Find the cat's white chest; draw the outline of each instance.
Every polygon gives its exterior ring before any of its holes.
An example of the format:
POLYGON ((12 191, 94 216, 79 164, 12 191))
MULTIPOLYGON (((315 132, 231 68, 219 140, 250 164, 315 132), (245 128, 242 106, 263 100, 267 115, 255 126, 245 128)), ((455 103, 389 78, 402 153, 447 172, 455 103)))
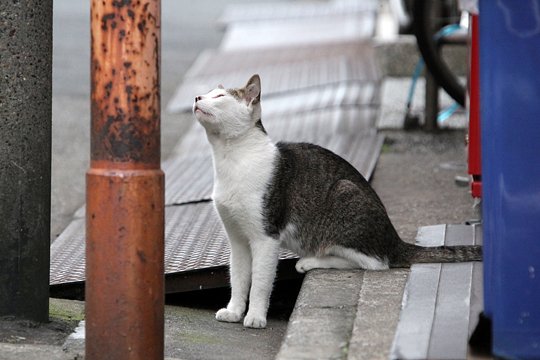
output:
POLYGON ((258 228, 263 229, 262 220, 264 197, 273 175, 274 162, 277 152, 275 146, 268 142, 260 143, 252 142, 245 144, 239 144, 236 148, 220 149, 214 149, 214 186, 213 197, 223 222, 232 221, 243 227, 248 227, 254 230, 258 228))

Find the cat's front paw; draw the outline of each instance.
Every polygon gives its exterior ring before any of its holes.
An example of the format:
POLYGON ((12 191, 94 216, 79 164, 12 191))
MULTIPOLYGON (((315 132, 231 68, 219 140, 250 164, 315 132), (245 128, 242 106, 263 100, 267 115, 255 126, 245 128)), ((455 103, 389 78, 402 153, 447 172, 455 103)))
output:
POLYGON ((302 258, 298 260, 295 266, 297 272, 301 273, 305 273, 309 271, 318 267, 318 262, 316 258, 312 257, 305 257, 307 258, 302 258))
POLYGON ((229 310, 225 308, 223 308, 216 312, 216 318, 218 321, 227 322, 240 322, 242 318, 242 314, 240 313, 234 312, 229 310))
POLYGON ((244 319, 244 327, 255 328, 262 329, 260 328, 265 328, 267 323, 266 318, 265 316, 256 315, 248 313, 244 319))

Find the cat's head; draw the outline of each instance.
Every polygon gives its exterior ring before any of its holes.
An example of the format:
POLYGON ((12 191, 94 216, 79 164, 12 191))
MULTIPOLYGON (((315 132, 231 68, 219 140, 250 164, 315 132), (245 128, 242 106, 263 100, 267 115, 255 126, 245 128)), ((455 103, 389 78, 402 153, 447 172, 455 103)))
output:
POLYGON ((203 125, 208 133, 221 138, 233 138, 241 135, 254 128, 261 119, 261 107, 260 102, 261 88, 259 75, 255 74, 249 80, 245 86, 241 88, 226 89, 221 85, 204 95, 197 96, 193 105, 193 112, 198 121, 203 125))

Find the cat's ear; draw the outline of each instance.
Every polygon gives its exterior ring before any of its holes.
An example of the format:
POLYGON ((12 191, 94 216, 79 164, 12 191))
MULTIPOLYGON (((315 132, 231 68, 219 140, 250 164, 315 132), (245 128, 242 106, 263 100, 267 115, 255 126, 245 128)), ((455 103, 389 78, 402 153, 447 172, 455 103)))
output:
POLYGON ((221 84, 220 84, 216 87, 219 89, 224 89, 224 86, 221 84))
POLYGON ((260 100, 261 87, 260 82, 260 78, 258 74, 255 74, 250 78, 245 87, 245 96, 248 103, 248 104, 251 103, 255 104, 259 102, 260 100))

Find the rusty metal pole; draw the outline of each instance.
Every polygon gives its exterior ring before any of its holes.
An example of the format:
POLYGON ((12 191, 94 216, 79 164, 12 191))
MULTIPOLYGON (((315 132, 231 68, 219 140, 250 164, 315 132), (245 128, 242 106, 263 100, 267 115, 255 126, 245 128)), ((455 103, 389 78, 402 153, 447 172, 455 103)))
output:
POLYGON ((86 300, 86 359, 164 359, 164 278, 163 274, 164 244, 164 176, 160 168, 160 0, 92 0, 91 9, 91 104, 91 167, 87 174, 86 300))

